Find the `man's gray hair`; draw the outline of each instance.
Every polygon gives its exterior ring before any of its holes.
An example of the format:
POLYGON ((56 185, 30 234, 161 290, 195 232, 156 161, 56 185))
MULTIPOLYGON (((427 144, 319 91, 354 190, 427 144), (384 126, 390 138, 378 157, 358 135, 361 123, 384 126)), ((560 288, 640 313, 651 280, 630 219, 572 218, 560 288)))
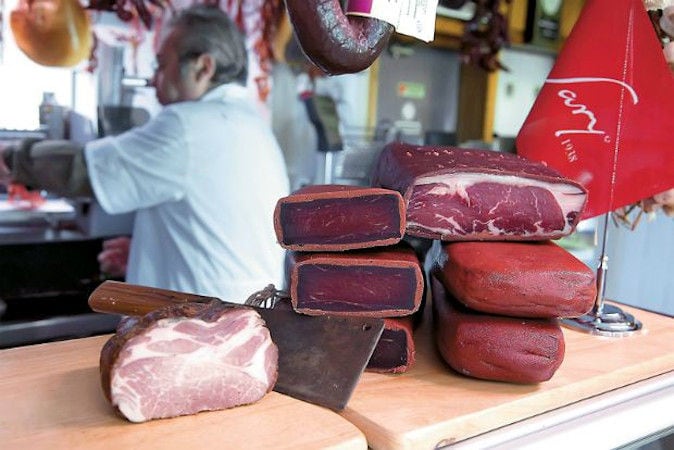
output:
POLYGON ((171 27, 182 29, 182 35, 177 52, 181 61, 181 65, 205 53, 212 55, 216 64, 216 69, 212 81, 215 86, 231 82, 236 82, 245 86, 247 80, 248 70, 248 63, 244 37, 232 20, 221 10, 217 6, 195 5, 178 12, 176 16, 171 20, 171 27))

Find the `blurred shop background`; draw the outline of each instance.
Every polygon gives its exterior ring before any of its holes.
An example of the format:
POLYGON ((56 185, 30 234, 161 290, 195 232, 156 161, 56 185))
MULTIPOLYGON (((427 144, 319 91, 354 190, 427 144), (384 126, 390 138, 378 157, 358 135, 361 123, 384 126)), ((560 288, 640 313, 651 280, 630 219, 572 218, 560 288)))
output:
MULTIPOLYGON (((556 53, 583 4, 582 0, 565 0, 557 35, 546 45, 527 37, 526 2, 513 1, 509 17, 512 44, 500 52, 500 61, 509 70, 490 73, 463 64, 459 50, 463 17, 470 13, 471 1, 457 9, 440 8, 434 43, 411 42, 401 37, 394 39, 375 65, 362 73, 330 77, 310 77, 301 66, 302 54, 290 38, 284 57, 272 64, 270 97, 259 101, 260 109, 269 119, 283 149, 293 188, 326 182, 367 185, 371 166, 382 146, 398 138, 411 143, 453 145, 514 153, 514 139, 555 60, 556 53)), ((91 72, 85 63, 70 69, 41 67, 27 59, 14 44, 7 20, 2 22, 0 41, 0 144, 28 137, 64 137, 81 142, 122 131, 149 120, 159 109, 151 85, 154 33, 131 28, 111 14, 97 14, 97 69, 91 72), (49 100, 58 113, 40 123, 40 105, 49 100)), ((106 215, 91 198, 68 204, 54 198, 55 211, 40 215, 0 210, 0 297, 5 311, 0 310, 0 347, 110 330, 111 322, 89 312, 83 300, 100 279, 95 256, 103 238, 130 233, 133 216, 113 217, 106 215), (67 264, 59 263, 65 253, 71 258, 67 264)), ((607 298, 674 317, 674 278, 668 274, 674 258, 674 220, 661 214, 645 219, 633 230, 610 224, 607 298)), ((593 269, 597 267, 601 226, 597 220, 582 221, 576 233, 560 242, 593 269)), ((4 0, 4 11, 10 11, 18 0, 4 0)))

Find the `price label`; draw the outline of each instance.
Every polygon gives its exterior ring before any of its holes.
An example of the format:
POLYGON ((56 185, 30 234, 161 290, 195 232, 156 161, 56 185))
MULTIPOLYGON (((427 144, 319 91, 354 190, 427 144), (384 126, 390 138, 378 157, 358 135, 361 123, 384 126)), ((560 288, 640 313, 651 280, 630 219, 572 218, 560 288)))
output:
POLYGON ((438 0, 349 0, 346 9, 347 14, 376 18, 392 24, 398 33, 408 35, 430 43, 434 38, 435 22, 438 0))

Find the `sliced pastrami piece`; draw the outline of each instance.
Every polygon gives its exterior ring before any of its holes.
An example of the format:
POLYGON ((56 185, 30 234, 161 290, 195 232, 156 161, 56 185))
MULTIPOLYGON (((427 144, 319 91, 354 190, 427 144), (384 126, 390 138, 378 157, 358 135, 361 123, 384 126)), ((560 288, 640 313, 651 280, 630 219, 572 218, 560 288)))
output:
POLYGON ((272 389, 277 379, 278 351, 262 318, 255 310, 247 307, 234 307, 215 301, 211 303, 187 303, 161 308, 133 322, 127 322, 107 341, 102 350, 100 362, 101 382, 105 396, 122 416, 133 422, 142 422, 154 419, 193 414, 203 411, 219 410, 256 402, 272 389))
POLYGON ((580 184, 537 162, 530 161, 514 154, 452 147, 417 146, 401 143, 391 143, 384 148, 375 165, 372 185, 401 191, 405 199, 407 224, 406 231, 410 235, 447 241, 468 240, 542 240, 559 238, 573 233, 587 201, 587 192, 580 184))
POLYGON ((392 245, 397 244, 403 237, 405 230, 405 214, 402 196, 396 191, 386 189, 339 185, 316 185, 303 188, 286 197, 280 199, 277 203, 274 215, 274 225, 279 244, 286 249, 298 251, 340 251, 392 245))
POLYGON ((381 336, 367 365, 366 370, 371 372, 390 373, 402 373, 407 371, 414 365, 415 359, 415 345, 413 335, 413 319, 409 316, 396 318, 386 318, 384 321, 384 329, 381 336))
POLYGON ((345 14, 339 0, 286 0, 287 11, 299 43, 304 53, 313 63, 327 74, 334 75, 359 72, 371 66, 385 47, 394 30, 392 25, 379 19, 345 14))
POLYGON ((459 303, 447 293, 441 281, 433 275, 432 280, 432 296, 435 341, 440 354, 450 367, 461 374, 474 378, 523 384, 532 384, 547 381, 553 376, 562 363, 565 349, 564 335, 556 321, 548 319, 525 319, 486 314, 470 310, 459 303))
POLYGON ((423 272, 420 263, 413 250, 405 246, 395 246, 382 249, 363 250, 339 253, 292 253, 290 257, 290 291, 293 308, 298 312, 311 315, 333 314, 344 315, 363 315, 382 318, 408 315, 418 311, 421 302, 423 290, 423 272))
POLYGON ((537 318, 578 317, 588 312, 596 300, 596 283, 594 271, 562 247, 550 241, 537 242, 454 242, 443 245, 438 264, 439 270, 438 274, 447 290, 458 300, 470 308, 482 312, 511 316, 537 318))

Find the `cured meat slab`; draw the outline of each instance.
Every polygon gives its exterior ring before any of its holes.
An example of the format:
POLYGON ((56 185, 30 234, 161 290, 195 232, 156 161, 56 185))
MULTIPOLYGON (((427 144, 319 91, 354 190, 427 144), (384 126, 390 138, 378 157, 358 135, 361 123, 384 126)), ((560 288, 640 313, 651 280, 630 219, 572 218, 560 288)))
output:
POLYGON ((357 186, 335 185, 315 185, 305 187, 278 201, 274 214, 274 224, 278 242, 284 248, 296 251, 339 251, 393 245, 401 240, 405 231, 405 212, 402 196, 396 191, 386 189, 357 186))
POLYGON ((417 311, 421 303, 424 283, 421 265, 414 251, 406 246, 401 245, 392 247, 337 253, 317 253, 293 252, 290 256, 290 292, 293 308, 298 312, 311 315, 333 314, 357 316, 367 316, 384 318, 408 315, 417 311))
POLYGON ((203 411, 219 410, 256 402, 273 389, 278 373, 278 351, 261 316, 252 308, 226 305, 218 301, 207 303, 187 303, 169 306, 152 312, 139 319, 130 318, 122 322, 116 334, 107 341, 101 352, 100 364, 101 382, 105 396, 122 416, 133 422, 143 422, 148 420, 194 414, 203 411))
POLYGON ((384 320, 384 329, 379 341, 376 346, 367 366, 366 370, 370 372, 391 373, 401 373, 405 372, 413 366, 415 361, 415 345, 413 335, 413 319, 409 316, 396 318, 388 318, 384 320))
POLYGON ((587 192, 580 184, 537 162, 533 162, 513 154, 485 150, 465 149, 453 147, 419 146, 396 142, 387 145, 380 154, 373 173, 372 185, 396 190, 403 194, 406 206, 407 233, 416 236, 448 241, 467 240, 540 240, 561 238, 574 231, 587 201, 587 192))
POLYGON ((535 242, 456 242, 444 244, 437 263, 440 277, 445 287, 460 302, 472 309, 487 313, 511 316, 535 318, 578 317, 588 312, 594 304, 597 293, 595 275, 592 270, 565 249, 550 241, 535 242))
POLYGON ((552 319, 525 319, 493 315, 472 311, 462 306, 446 292, 441 282, 432 276, 433 309, 435 341, 442 358, 457 372, 474 378, 523 384, 534 384, 549 380, 561 365, 564 357, 565 343, 561 327, 552 319))

